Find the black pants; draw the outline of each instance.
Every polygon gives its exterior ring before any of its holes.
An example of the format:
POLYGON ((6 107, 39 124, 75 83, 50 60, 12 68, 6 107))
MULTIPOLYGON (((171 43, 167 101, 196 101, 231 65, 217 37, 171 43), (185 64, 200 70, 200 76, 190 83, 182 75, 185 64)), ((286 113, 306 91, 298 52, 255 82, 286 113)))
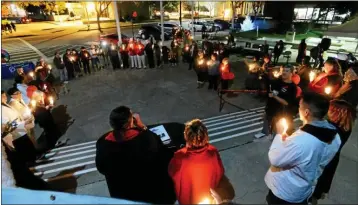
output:
POLYGON ((228 90, 229 86, 229 80, 227 80, 221 79, 221 89, 224 90, 228 90))
POLYGON ((53 148, 55 145, 57 141, 61 136, 62 135, 61 132, 55 123, 51 112, 45 108, 41 107, 37 107, 34 113, 35 121, 35 122, 39 124, 40 127, 44 129, 47 148, 53 148))
POLYGON ((87 60, 83 61, 82 62, 84 71, 87 75, 88 72, 90 75, 91 72, 89 64, 89 61, 87 60))
POLYGON ((128 54, 122 54, 121 56, 123 63, 123 68, 129 68, 129 58, 128 54))
POLYGON ((28 135, 25 135, 13 141, 13 144, 19 157, 24 161, 22 162, 34 162, 36 159, 36 155, 37 153, 33 143, 30 139, 28 135))
POLYGON ((161 64, 161 59, 160 55, 157 55, 156 58, 157 67, 159 67, 161 64))
POLYGON ((209 84, 208 89, 212 89, 217 90, 218 86, 218 81, 220 76, 216 75, 209 75, 208 78, 209 84))
POLYGON ((207 72, 199 71, 196 72, 197 76, 197 79, 198 83, 205 83, 205 82, 207 78, 207 72))
POLYGON ((69 81, 70 80, 74 78, 75 78, 74 70, 74 66, 72 65, 68 66, 70 67, 66 67, 67 72, 68 76, 69 81))
POLYGON ((114 70, 118 68, 122 68, 121 67, 118 55, 114 55, 116 56, 112 56, 110 57, 113 69, 114 70))
POLYGON ((270 189, 269 192, 267 196, 266 195, 266 200, 268 204, 269 205, 278 205, 295 204, 308 204, 307 200, 302 201, 304 202, 298 203, 291 203, 281 199, 274 195, 270 189))
POLYGON ((154 68, 155 67, 154 56, 153 54, 149 54, 148 56, 147 54, 148 60, 148 62, 149 68, 154 68))
POLYGON ((280 55, 276 54, 278 55, 274 55, 274 62, 272 62, 276 65, 278 62, 280 55))
POLYGON ((194 63, 194 58, 190 57, 188 58, 189 60, 188 59, 189 63, 189 69, 188 67, 189 70, 193 69, 194 63))

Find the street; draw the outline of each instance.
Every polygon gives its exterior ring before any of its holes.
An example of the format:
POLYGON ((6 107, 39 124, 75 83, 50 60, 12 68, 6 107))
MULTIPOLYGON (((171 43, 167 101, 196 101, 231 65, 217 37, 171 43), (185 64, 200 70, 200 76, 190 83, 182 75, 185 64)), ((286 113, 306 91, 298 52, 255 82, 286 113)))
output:
MULTIPOLYGON (((174 67, 167 65, 162 69, 120 70, 113 71, 111 67, 71 81, 68 86, 70 93, 60 96, 53 111, 55 121, 61 125, 64 133, 62 139, 69 138, 68 146, 55 149, 48 153, 44 159, 36 164, 32 170, 36 175, 48 181, 59 190, 73 193, 100 196, 110 196, 107 187, 104 177, 98 173, 95 167, 95 142, 102 135, 110 130, 109 121, 109 114, 113 108, 122 105, 128 105, 134 112, 139 113, 144 123, 148 125, 167 122, 184 122, 196 118, 202 119, 209 130, 210 142, 219 149, 225 169, 225 173, 232 183, 236 192, 235 203, 246 204, 263 204, 268 190, 264 182, 264 176, 269 167, 267 152, 271 142, 264 140, 254 140, 253 135, 261 130, 262 124, 262 117, 265 101, 252 94, 242 94, 226 99, 242 109, 226 104, 221 112, 219 112, 219 99, 217 92, 207 89, 207 84, 201 89, 197 89, 197 80, 194 71, 187 69, 189 65, 181 63, 174 67), (75 120, 73 124, 66 125, 71 118, 75 120)), ((99 32, 95 30, 89 31, 79 31, 76 27, 60 28, 34 32, 32 36, 2 39, 3 48, 7 50, 12 57, 12 62, 19 62, 27 60, 36 60, 40 57, 45 57, 50 63, 56 50, 63 54, 66 49, 73 48, 87 47, 98 40, 99 32)), ((358 182, 357 174, 358 152, 357 143, 358 129, 357 122, 350 138, 343 149, 338 169, 335 176, 331 191, 326 199, 319 203, 323 204, 358 204, 357 196, 358 182)), ((230 58, 236 78, 232 89, 240 89, 244 87, 244 81, 247 75, 247 70, 242 57, 232 55, 230 58)), ((122 32, 128 36, 132 35, 132 28, 122 28, 122 32)), ((113 29, 104 29, 105 33, 112 33, 117 31, 113 29)), ((13 82, 1 80, 3 86, 13 82)), ((299 120, 295 120, 296 129, 301 124, 299 120)))

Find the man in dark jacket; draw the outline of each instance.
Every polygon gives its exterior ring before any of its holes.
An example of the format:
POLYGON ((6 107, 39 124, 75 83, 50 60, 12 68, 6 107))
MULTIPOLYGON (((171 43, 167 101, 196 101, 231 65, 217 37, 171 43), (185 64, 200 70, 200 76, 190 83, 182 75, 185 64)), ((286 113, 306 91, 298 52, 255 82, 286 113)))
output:
POLYGON ((111 46, 109 52, 110 59, 112 64, 113 70, 118 69, 122 68, 121 67, 121 66, 118 54, 118 47, 113 43, 111 43, 111 46))
POLYGON ((139 115, 133 114, 129 108, 124 106, 120 106, 111 111, 110 118, 110 124, 113 129, 113 131, 104 135, 97 141, 96 148, 96 165, 98 170, 101 174, 105 175, 108 187, 111 197, 156 204, 173 204, 176 200, 173 183, 168 174, 168 167, 170 160, 174 153, 165 147, 160 137, 147 129, 145 125, 141 122, 139 115))
POLYGON ((153 48, 154 50, 154 45, 149 41, 145 47, 145 52, 147 56, 149 67, 149 68, 153 68, 155 67, 154 58, 154 53, 153 48))
POLYGON ((198 48, 196 42, 193 41, 193 42, 190 48, 189 61, 189 66, 188 70, 191 70, 193 68, 195 61, 196 58, 198 54, 198 48))
POLYGON ((281 40, 278 42, 277 42, 275 46, 273 51, 274 55, 274 62, 273 62, 275 66, 278 62, 279 58, 283 51, 283 46, 284 48, 283 41, 281 40))
POLYGON ((82 62, 85 74, 86 73, 91 74, 91 69, 90 71, 89 63, 90 57, 91 57, 89 52, 87 51, 85 47, 81 47, 80 58, 82 62))
POLYGON ((59 53, 60 52, 56 52, 53 61, 56 67, 59 71, 60 75, 60 78, 61 82, 67 81, 69 76, 70 79, 74 78, 74 73, 72 72, 73 73, 68 73, 65 67, 64 61, 62 59, 59 53))

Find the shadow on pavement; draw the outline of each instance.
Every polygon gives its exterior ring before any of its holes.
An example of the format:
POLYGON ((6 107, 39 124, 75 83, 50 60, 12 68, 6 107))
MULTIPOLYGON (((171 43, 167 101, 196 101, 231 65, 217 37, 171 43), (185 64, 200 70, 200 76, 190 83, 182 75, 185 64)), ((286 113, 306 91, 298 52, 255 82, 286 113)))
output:
POLYGON ((55 124, 57 125, 61 133, 61 135, 64 135, 68 129, 74 122, 76 120, 72 119, 72 118, 67 111, 67 105, 60 105, 52 109, 52 115, 54 119, 55 124))
POLYGON ((50 184, 52 190, 57 191, 65 191, 69 193, 76 193, 76 189, 78 184, 77 181, 77 177, 73 176, 73 173, 84 169, 85 167, 86 166, 82 166, 80 167, 75 168, 68 170, 67 170, 60 172, 57 176, 50 178, 48 183, 50 184))

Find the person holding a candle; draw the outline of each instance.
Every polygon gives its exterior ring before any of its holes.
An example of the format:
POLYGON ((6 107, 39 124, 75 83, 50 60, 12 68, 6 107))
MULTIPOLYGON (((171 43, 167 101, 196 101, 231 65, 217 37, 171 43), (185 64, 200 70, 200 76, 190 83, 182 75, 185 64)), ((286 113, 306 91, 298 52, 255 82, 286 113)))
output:
POLYGON ((65 64, 62 58, 61 57, 59 52, 57 51, 53 60, 53 62, 59 72, 60 76, 60 80, 62 83, 68 80, 68 78, 72 79, 76 76, 74 76, 74 72, 73 67, 69 67, 68 70, 65 66, 65 64))
POLYGON ((137 44, 136 42, 135 50, 137 57, 138 64, 136 65, 138 65, 138 69, 141 69, 142 67, 145 69, 146 69, 145 52, 145 48, 141 41, 138 38, 137 44))
POLYGON ((91 45, 91 47, 89 51, 91 58, 92 70, 95 71, 100 69, 100 62, 98 56, 99 53, 97 47, 96 49, 95 45, 91 45), (96 66, 96 70, 95 68, 96 66))
POLYGON ((325 88, 330 87, 332 92, 328 93, 330 96, 334 96, 339 89, 343 78, 342 77, 341 69, 339 64, 336 60, 332 59, 329 59, 325 62, 324 67, 324 72, 318 75, 309 85, 309 90, 323 95, 327 95, 327 93, 325 93, 325 88))
MULTIPOLYGON (((269 81, 268 98, 265 109, 265 114, 263 128, 261 132, 255 135, 256 138, 260 138, 266 136, 270 139, 272 138, 272 134, 274 130, 274 124, 280 117, 285 116, 290 124, 293 122, 293 117, 296 113, 295 112, 297 101, 296 102, 297 90, 296 85, 292 81, 293 67, 283 67, 281 78, 271 81, 269 81)), ((291 131, 292 127, 291 126, 289 132, 291 131)))
POLYGON ((350 104, 353 108, 356 108, 358 104, 358 94, 357 96, 358 90, 358 63, 351 65, 351 66, 345 73, 343 81, 345 81, 343 85, 337 92, 334 96, 334 99, 337 99, 344 100, 350 104))
POLYGON ((186 146, 175 153, 169 165, 168 171, 174 183, 177 199, 180 204, 197 204, 210 197, 211 195, 210 189, 214 189, 218 188, 220 182, 224 176, 225 171, 218 151, 215 147, 209 144, 209 138, 207 129, 203 123, 198 118, 186 123, 184 134, 186 142, 186 146))
POLYGON ((326 165, 322 174, 318 180, 313 194, 312 201, 313 205, 317 204, 317 200, 325 198, 325 195, 329 193, 333 179, 335 173, 339 163, 340 154, 343 147, 348 140, 351 134, 354 124, 356 117, 356 110, 347 102, 343 100, 331 100, 328 112, 328 121, 336 127, 339 134, 341 140, 341 144, 339 150, 331 161, 326 165))
POLYGON ((117 45, 113 42, 111 42, 109 50, 109 54, 112 65, 113 70, 120 69, 121 67, 121 65, 118 53, 118 49, 117 45))
POLYGON ((81 47, 81 51, 79 55, 82 63, 85 74, 91 74, 90 65, 89 67, 89 62, 91 57, 89 52, 87 51, 85 47, 81 47))
POLYGON ((220 64, 217 58, 217 54, 212 54, 211 56, 211 60, 207 61, 208 65, 208 72, 209 80, 208 78, 209 84, 208 89, 214 89, 215 91, 217 90, 220 76, 220 64))
POLYGON ((265 176, 265 182, 269 190, 266 199, 269 205, 274 204, 308 204, 308 201, 312 194, 316 185, 317 180, 321 175, 325 166, 330 162, 339 149, 341 142, 337 128, 324 119, 328 111, 329 105, 328 99, 320 94, 308 92, 304 93, 300 101, 299 110, 300 119, 302 120, 303 126, 291 135, 287 134, 288 127, 293 126, 284 119, 279 120, 276 124, 277 133, 271 146, 268 155, 271 166, 265 176))
POLYGON ((314 75, 312 80, 312 82, 315 77, 315 72, 313 71, 312 70, 310 63, 310 57, 308 56, 306 56, 302 59, 301 64, 298 68, 297 73, 300 77, 300 82, 299 86, 304 90, 306 90, 307 89, 309 84, 311 81, 311 75, 314 75), (314 74, 311 74, 312 73, 314 74))
MULTIPOLYGON (((235 76, 231 69, 231 65, 229 63, 229 58, 224 58, 222 61, 221 65, 220 63, 220 73, 221 89, 224 90, 228 90, 229 88, 229 82, 233 80, 234 80, 235 76)), ((222 93, 227 93, 224 91, 222 91, 222 93)))
POLYGON ((195 68, 195 59, 196 59, 199 52, 198 47, 195 41, 193 41, 191 45, 189 51, 190 49, 189 59, 188 57, 189 61, 189 66, 188 70, 192 70, 193 68, 194 66, 195 68))
POLYGON ((125 69, 129 68, 129 60, 128 45, 127 45, 123 43, 120 47, 120 53, 123 65, 123 69, 125 69))
POLYGON ((2 125, 2 130, 8 124, 14 122, 16 125, 16 129, 12 131, 10 139, 6 140, 7 145, 16 150, 21 156, 21 158, 27 162, 34 162, 36 159, 36 149, 34 144, 31 139, 28 135, 28 131, 34 128, 33 118, 25 118, 13 107, 7 103, 7 98, 6 93, 2 90, 1 99, 1 105, 2 117, 1 121, 2 125))
POLYGON ((200 52, 197 59, 196 58, 195 71, 197 75, 197 84, 198 84, 197 88, 202 88, 204 85, 207 77, 208 67, 207 63, 202 52, 200 52))
POLYGON ((149 68, 153 69, 155 67, 154 56, 154 51, 153 49, 154 45, 150 42, 152 41, 147 41, 147 43, 145 47, 145 53, 147 57, 148 63, 149 68))
POLYGON ((156 64, 157 68, 160 68, 162 66, 162 62, 161 58, 162 54, 161 53, 161 49, 157 40, 154 44, 154 55, 156 60, 156 64))

